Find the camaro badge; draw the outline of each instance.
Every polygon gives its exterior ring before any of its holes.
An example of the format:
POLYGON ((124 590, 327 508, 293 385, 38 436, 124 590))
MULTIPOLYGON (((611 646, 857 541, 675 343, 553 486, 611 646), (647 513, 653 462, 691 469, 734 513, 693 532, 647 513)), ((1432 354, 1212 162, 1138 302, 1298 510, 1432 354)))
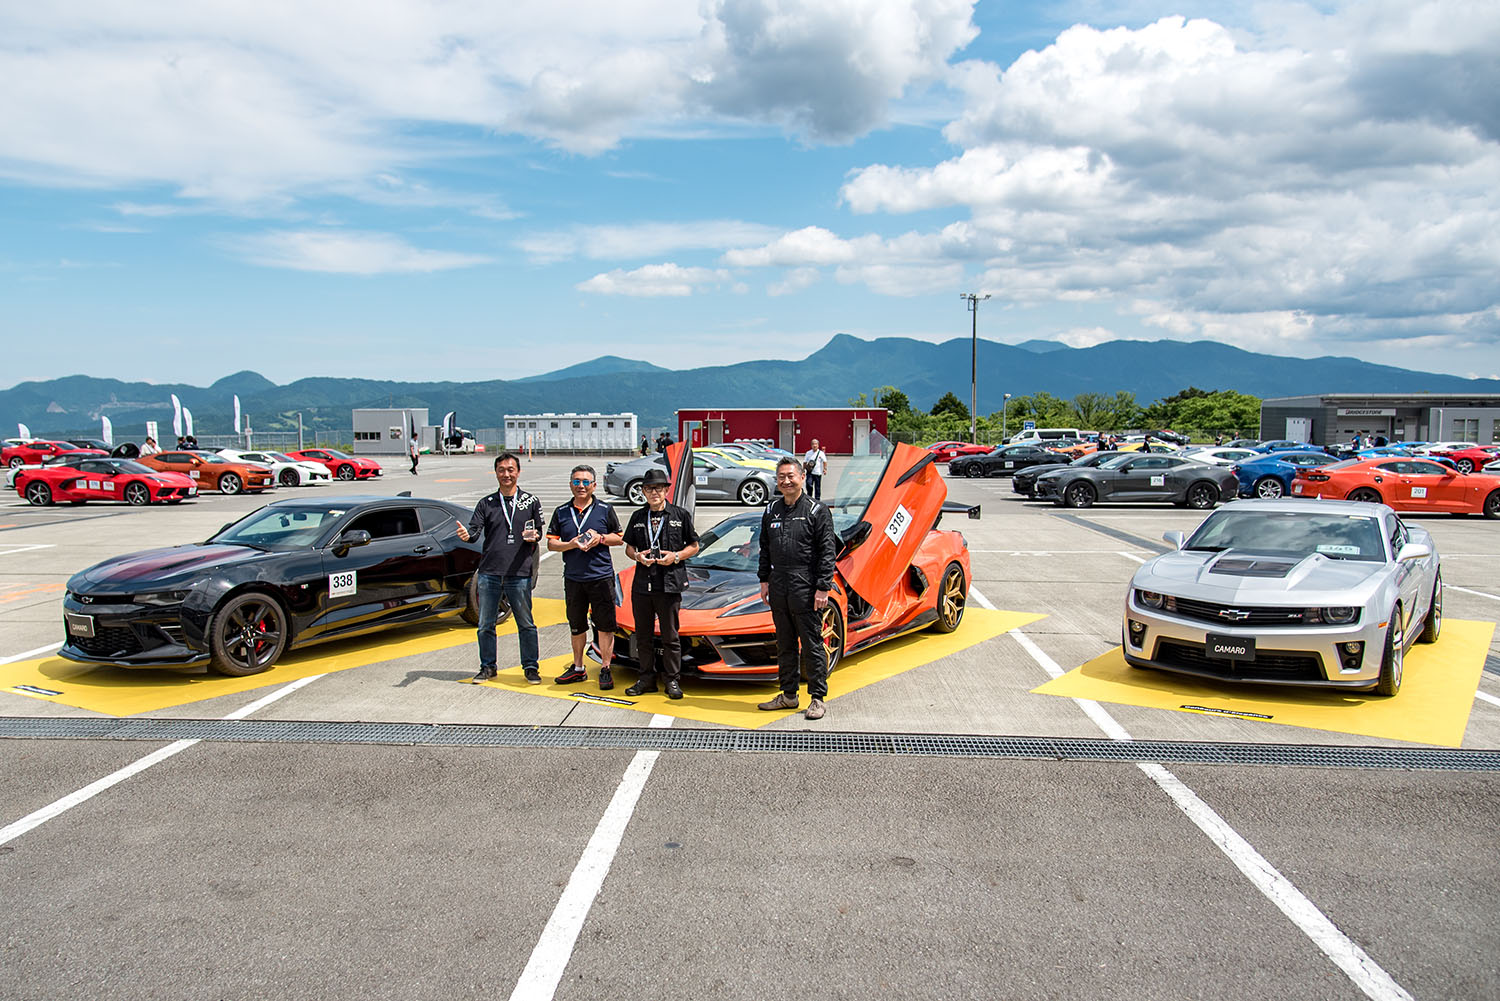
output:
POLYGON ((1226 608, 1219 611, 1218 616, 1229 621, 1239 622, 1249 618, 1250 612, 1243 610, 1226 608))

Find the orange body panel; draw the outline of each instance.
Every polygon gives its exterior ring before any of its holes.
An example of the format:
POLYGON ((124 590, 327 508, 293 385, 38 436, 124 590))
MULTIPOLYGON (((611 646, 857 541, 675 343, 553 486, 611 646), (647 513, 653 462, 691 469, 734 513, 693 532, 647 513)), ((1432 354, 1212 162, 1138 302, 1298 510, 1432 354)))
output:
POLYGON ((275 485, 270 469, 256 465, 226 461, 222 463, 209 463, 190 453, 169 451, 148 456, 142 456, 135 460, 155 470, 178 473, 190 477, 198 486, 200 492, 220 492, 220 478, 226 473, 234 473, 240 478, 243 490, 247 492, 270 489, 275 485), (186 463, 163 461, 162 456, 184 454, 191 456, 191 461, 186 463))
POLYGON ((1488 498, 1500 490, 1500 478, 1485 473, 1465 474, 1445 470, 1444 474, 1406 473, 1385 468, 1402 460, 1390 456, 1363 460, 1340 468, 1327 467, 1299 470, 1293 480, 1291 497, 1346 499, 1362 491, 1375 493, 1380 501, 1398 511, 1474 514, 1483 513, 1488 498))

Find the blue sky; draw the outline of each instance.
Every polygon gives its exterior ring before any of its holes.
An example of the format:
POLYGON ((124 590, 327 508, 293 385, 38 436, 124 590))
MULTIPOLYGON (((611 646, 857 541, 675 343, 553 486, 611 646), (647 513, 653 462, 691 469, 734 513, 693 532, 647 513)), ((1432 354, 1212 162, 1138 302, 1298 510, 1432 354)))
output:
POLYGON ((945 340, 970 329, 959 292, 984 291, 980 336, 1011 343, 1042 337, 1081 347, 1114 338, 1216 340, 1287 356, 1335 355, 1476 377, 1500 375, 1500 6, 1480 2, 1004 4, 937 0, 714 0, 549 4, 286 2, 139 3, 14 5, 0 14, 0 321, 8 347, 1 385, 72 374, 203 383, 247 367, 282 383, 310 375, 469 380, 526 376, 609 353, 676 368, 810 354, 835 333, 945 340))

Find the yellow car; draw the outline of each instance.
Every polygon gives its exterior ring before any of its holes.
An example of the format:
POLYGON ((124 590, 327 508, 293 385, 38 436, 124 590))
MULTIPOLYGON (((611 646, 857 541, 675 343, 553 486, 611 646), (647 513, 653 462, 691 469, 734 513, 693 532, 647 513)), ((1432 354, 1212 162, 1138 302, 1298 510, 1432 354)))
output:
POLYGON ((777 464, 775 460, 753 457, 736 449, 716 446, 708 447, 694 447, 694 453, 710 455, 732 464, 764 469, 774 472, 777 464))

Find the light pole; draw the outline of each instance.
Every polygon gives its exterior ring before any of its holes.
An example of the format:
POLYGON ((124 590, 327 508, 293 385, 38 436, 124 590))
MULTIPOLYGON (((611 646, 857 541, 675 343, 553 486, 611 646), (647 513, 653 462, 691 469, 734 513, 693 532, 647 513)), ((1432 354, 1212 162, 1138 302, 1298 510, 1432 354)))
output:
POLYGON ((961 297, 966 301, 966 308, 972 313, 971 336, 971 425, 970 443, 974 442, 977 436, 977 315, 979 302, 991 298, 990 294, 960 293, 961 297))
POLYGON ((1008 438, 1007 428, 1008 414, 1008 402, 1012 394, 1007 393, 1003 394, 1002 405, 1002 438, 1001 445, 1005 444, 1008 438))

